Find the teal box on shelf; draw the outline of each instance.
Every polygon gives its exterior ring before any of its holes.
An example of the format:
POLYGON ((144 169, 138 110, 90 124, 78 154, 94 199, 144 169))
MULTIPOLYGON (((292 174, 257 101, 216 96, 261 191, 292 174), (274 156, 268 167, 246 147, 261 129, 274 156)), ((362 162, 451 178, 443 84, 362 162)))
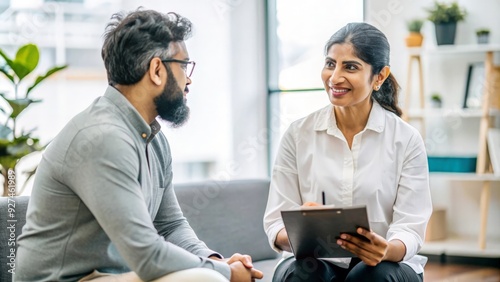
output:
POLYGON ((477 156, 470 157, 446 156, 428 156, 429 172, 455 172, 460 173, 475 172, 476 170, 477 156))

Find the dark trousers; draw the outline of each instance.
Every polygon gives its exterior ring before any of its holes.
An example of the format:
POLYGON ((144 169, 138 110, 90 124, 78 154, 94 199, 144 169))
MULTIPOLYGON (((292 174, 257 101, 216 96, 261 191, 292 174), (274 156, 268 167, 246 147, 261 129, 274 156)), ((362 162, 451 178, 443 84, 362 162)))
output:
POLYGON ((292 256, 281 263, 275 271, 273 278, 273 282, 302 282, 306 281, 311 282, 369 282, 387 281, 402 282, 423 282, 423 274, 416 274, 413 269, 404 263, 386 262, 382 262, 374 267, 369 266, 362 262, 357 258, 353 258, 348 268, 341 268, 329 262, 312 258, 308 258, 297 260, 292 256))

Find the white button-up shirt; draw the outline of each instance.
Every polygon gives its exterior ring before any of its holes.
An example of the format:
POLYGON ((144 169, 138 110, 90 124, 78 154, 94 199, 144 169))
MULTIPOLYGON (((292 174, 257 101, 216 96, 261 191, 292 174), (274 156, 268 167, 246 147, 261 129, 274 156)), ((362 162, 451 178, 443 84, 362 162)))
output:
MULTIPOLYGON (((376 101, 373 105, 365 130, 355 135, 350 149, 344 136, 337 126, 332 104, 293 123, 282 138, 273 170, 269 197, 263 224, 271 245, 277 252, 281 252, 275 245, 275 240, 278 233, 284 226, 280 211, 297 208, 307 201, 321 203, 323 191, 325 194, 326 204, 338 207, 357 205, 366 205, 371 229, 388 240, 400 239, 406 246, 406 252, 403 261, 409 265, 418 273, 422 272, 427 258, 416 255, 423 243, 427 223, 432 212, 427 157, 424 144, 419 132, 394 114, 382 108, 376 101)), ((328 259, 342 267, 347 267, 351 259, 328 259)), ((285 257, 292 254, 284 252, 285 257)))

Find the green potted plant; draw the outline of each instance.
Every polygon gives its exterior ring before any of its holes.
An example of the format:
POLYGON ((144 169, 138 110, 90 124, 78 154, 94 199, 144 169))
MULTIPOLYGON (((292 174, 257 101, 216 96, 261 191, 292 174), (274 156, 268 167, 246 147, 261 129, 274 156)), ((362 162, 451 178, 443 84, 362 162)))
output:
POLYGON ((0 56, 5 60, 5 64, 0 70, 11 83, 12 87, 13 95, 8 95, 0 92, 0 96, 5 102, 0 104, 0 112, 3 114, 4 118, 0 125, 0 165, 1 173, 4 177, 3 196, 14 196, 20 192, 16 185, 15 168, 19 160, 33 152, 42 150, 44 148, 39 143, 39 139, 32 136, 32 130, 26 131, 17 127, 17 120, 22 113, 31 105, 42 101, 33 99, 29 96, 35 88, 43 81, 50 76, 67 67, 65 66, 56 66, 49 69, 45 74, 37 76, 31 83, 29 87, 20 87, 38 65, 40 55, 38 47, 33 44, 26 44, 18 49, 14 58, 11 58, 0 48, 0 56), (22 94, 20 89, 26 89, 22 94))
POLYGON ((489 38, 490 30, 487 28, 481 28, 476 30, 477 40, 478 44, 485 44, 489 43, 489 38))
POLYGON ((448 4, 444 3, 434 2, 434 6, 426 9, 428 13, 428 20, 434 23, 435 27, 437 44, 440 45, 450 44, 454 44, 457 25, 457 21, 458 22, 465 20, 467 13, 465 9, 460 7, 457 2, 453 2, 448 4))
POLYGON ((409 34, 406 38, 406 45, 409 47, 420 47, 422 44, 423 40, 423 36, 421 33, 421 29, 423 25, 424 21, 421 19, 413 19, 407 22, 407 26, 409 33, 409 34))

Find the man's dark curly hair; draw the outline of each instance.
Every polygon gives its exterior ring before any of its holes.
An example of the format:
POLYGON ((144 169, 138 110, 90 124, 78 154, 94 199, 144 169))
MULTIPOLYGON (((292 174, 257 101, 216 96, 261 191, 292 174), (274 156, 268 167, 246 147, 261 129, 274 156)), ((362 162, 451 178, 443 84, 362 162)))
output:
POLYGON ((173 12, 167 14, 163 14, 152 10, 140 10, 140 9, 126 15, 119 13, 113 15, 109 24, 107 25, 101 54, 107 71, 108 81, 110 85, 120 84, 123 85, 131 85, 137 83, 145 74, 152 58, 157 57, 164 59, 174 56, 172 48, 168 48, 170 43, 184 41, 191 35, 192 25, 189 20, 173 12))

